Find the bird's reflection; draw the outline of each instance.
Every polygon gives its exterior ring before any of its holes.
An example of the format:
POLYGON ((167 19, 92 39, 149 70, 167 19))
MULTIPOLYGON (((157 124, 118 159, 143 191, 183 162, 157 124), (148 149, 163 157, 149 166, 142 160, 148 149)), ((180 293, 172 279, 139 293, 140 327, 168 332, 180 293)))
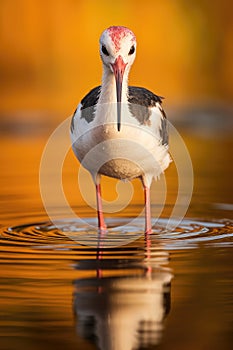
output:
POLYGON ((95 343, 97 347, 103 350, 127 350, 145 348, 159 343, 161 339, 164 326, 163 322, 170 309, 170 295, 172 275, 170 269, 164 266, 168 261, 168 253, 157 243, 153 245, 150 238, 146 238, 145 246, 140 249, 136 248, 131 250, 127 247, 111 251, 98 250, 96 259, 83 260, 77 265, 77 269, 86 271, 89 270, 90 278, 81 278, 74 281, 74 310, 77 322, 76 326, 78 335, 87 339, 95 343))

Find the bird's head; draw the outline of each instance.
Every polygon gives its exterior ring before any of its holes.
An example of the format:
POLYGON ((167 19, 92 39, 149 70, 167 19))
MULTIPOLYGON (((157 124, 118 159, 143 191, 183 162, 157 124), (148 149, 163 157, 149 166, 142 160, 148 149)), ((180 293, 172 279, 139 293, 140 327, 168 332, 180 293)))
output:
POLYGON ((136 53, 136 40, 135 36, 132 31, 125 27, 121 26, 112 26, 105 30, 102 34, 100 38, 100 54, 103 64, 114 74, 116 82, 117 108, 117 121, 118 131, 120 131, 121 117, 121 106, 122 84, 123 79, 125 72, 129 70, 134 61, 136 53))

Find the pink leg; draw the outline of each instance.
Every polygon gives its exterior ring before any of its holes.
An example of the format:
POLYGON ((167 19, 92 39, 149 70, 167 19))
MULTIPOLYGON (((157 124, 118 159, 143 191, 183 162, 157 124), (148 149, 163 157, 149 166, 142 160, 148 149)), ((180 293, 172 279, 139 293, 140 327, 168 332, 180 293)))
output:
POLYGON ((100 231, 100 232, 105 231, 106 231, 106 225, 105 225, 103 213, 102 206, 101 189, 100 184, 96 184, 96 189, 97 205, 97 209, 98 223, 98 227, 100 231))
POLYGON ((146 275, 148 278, 151 277, 152 271, 152 267, 150 261, 151 263, 151 238, 150 233, 152 232, 149 232, 145 234, 145 244, 146 242, 145 251, 146 255, 145 257, 146 267, 147 265, 146 271, 146 275))
POLYGON ((151 217, 150 200, 150 188, 144 185, 143 184, 144 190, 144 194, 145 212, 145 232, 146 234, 150 234, 152 233, 151 222, 151 217))

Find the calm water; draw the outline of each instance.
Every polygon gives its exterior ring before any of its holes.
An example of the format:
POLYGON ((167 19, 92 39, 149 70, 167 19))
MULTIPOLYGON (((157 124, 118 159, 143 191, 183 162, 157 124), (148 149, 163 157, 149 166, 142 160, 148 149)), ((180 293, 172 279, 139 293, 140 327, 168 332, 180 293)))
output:
POLYGON ((134 349, 231 349, 233 340, 233 282, 232 159, 232 139, 228 137, 216 138, 215 134, 205 138, 186 133, 184 137, 193 161, 195 180, 193 198, 185 218, 173 232, 165 229, 171 206, 174 201, 176 183, 172 166, 167 175, 169 194, 160 219, 154 224, 154 233, 146 239, 141 233, 142 218, 138 218, 133 224, 126 225, 131 217, 137 216, 142 200, 139 186, 140 196, 133 198, 131 204, 119 214, 107 215, 107 223, 111 228, 107 238, 99 242, 96 231, 87 224, 95 224, 94 210, 84 205, 74 188, 77 180, 76 163, 71 154, 67 156, 63 179, 69 203, 81 217, 87 217, 84 223, 60 217, 54 224, 50 222, 41 203, 38 181, 39 162, 47 137, 29 136, 2 137, 0 158, 1 170, 0 180, 2 205, 0 211, 1 223, 0 240, 1 244, 0 327, 0 350, 25 349, 107 349, 127 350, 134 349), (127 235, 127 244, 121 244, 127 235))

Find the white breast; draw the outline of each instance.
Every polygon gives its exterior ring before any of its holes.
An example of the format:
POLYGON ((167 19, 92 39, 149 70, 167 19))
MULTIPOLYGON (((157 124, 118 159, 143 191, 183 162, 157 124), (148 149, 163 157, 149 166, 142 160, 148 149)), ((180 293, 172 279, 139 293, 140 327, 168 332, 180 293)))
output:
POLYGON ((140 125, 136 118, 130 114, 127 102, 122 104, 122 124, 120 133, 117 130, 116 103, 107 103, 103 104, 97 104, 96 109, 95 117, 93 121, 89 123, 81 117, 81 106, 79 106, 75 116, 73 133, 71 134, 74 152, 82 165, 94 175, 98 173, 121 179, 130 179, 141 176, 157 177, 168 167, 170 160, 169 154, 166 146, 162 145, 160 133, 162 116, 159 108, 155 107, 151 109, 152 113, 149 124, 144 125, 140 125))

